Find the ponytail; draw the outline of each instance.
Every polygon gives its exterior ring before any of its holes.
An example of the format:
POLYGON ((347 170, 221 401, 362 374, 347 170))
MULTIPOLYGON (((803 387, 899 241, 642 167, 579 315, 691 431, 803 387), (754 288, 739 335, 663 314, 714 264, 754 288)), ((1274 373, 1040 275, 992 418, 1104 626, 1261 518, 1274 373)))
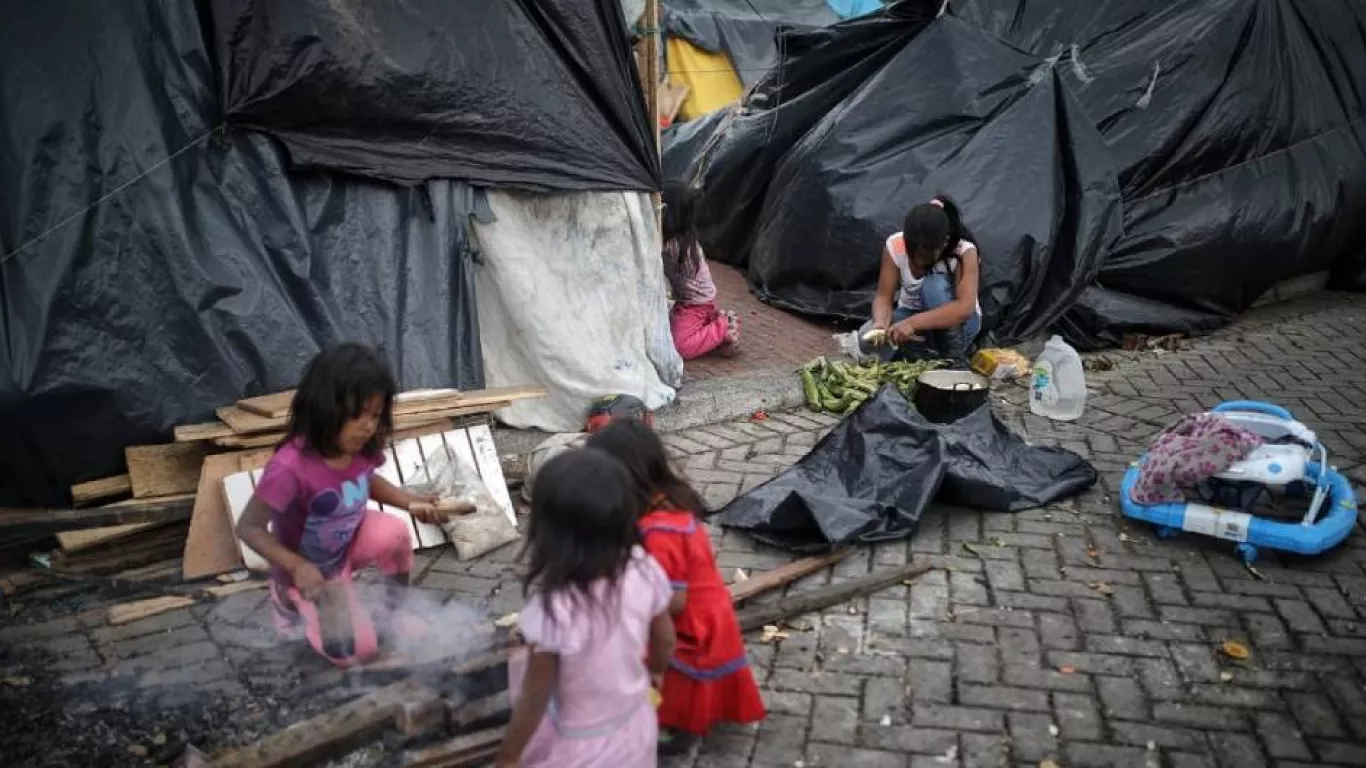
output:
POLYGON ((944 261, 948 266, 951 274, 956 278, 958 267, 962 264, 958 251, 961 241, 969 241, 975 245, 975 238, 964 223, 961 210, 954 200, 945 195, 940 194, 931 200, 931 204, 943 210, 949 225, 949 238, 937 261, 944 261))

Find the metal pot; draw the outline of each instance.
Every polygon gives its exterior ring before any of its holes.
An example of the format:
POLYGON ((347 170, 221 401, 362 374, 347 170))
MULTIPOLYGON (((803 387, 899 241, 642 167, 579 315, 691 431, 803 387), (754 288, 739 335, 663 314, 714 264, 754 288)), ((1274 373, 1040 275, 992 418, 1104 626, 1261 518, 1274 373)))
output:
POLYGON ((937 423, 950 423, 958 420, 979 408, 988 401, 990 383, 987 378, 970 371, 933 370, 922 373, 917 380, 918 385, 913 396, 913 404, 919 413, 930 421, 937 423))

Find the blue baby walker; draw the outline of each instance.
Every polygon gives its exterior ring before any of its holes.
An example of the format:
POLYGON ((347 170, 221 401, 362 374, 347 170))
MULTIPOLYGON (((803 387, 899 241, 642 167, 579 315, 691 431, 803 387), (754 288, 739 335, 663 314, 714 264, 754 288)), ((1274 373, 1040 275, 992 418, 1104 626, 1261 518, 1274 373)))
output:
POLYGON ((1130 466, 1122 481, 1120 500, 1123 515, 1154 524, 1159 538, 1169 538, 1181 530, 1237 542, 1236 551, 1248 565, 1256 560, 1259 547, 1315 556, 1340 544, 1350 534, 1357 518, 1357 501, 1349 481, 1328 464, 1326 450, 1309 428, 1294 419, 1288 410, 1272 404, 1253 401, 1231 401, 1211 410, 1235 425, 1267 440, 1244 459, 1201 485, 1200 493, 1208 503, 1169 502, 1146 505, 1133 501, 1132 494, 1146 456, 1130 466), (1304 498, 1312 493, 1304 518, 1297 523, 1270 519, 1251 514, 1262 496, 1273 490, 1289 498, 1304 498))

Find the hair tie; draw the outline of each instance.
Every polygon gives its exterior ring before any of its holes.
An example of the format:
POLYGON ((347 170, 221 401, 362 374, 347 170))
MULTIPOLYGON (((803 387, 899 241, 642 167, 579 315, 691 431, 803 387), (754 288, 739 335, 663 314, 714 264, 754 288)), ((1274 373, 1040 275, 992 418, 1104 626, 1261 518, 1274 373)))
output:
POLYGON ((931 199, 929 204, 938 208, 943 209, 944 205, 943 201, 936 197, 931 199))

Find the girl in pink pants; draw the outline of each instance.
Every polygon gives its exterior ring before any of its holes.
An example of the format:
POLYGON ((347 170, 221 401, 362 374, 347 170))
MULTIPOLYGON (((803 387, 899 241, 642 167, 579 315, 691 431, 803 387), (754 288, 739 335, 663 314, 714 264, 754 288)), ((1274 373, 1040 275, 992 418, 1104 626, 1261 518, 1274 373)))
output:
POLYGON ((694 196, 684 183, 670 180, 663 188, 663 257, 665 274, 674 302, 670 315, 671 330, 676 349, 685 360, 692 360, 716 351, 724 355, 732 355, 738 350, 739 322, 734 313, 719 311, 715 302, 717 290, 693 227, 694 196))
POLYGON ((369 507, 371 501, 404 509, 423 522, 438 522, 433 500, 396 487, 374 472, 384 461, 383 449, 392 433, 392 403, 397 388, 385 362, 371 349, 357 344, 344 344, 321 353, 310 362, 293 399, 287 437, 273 455, 236 527, 239 539, 271 563, 271 597, 277 626, 285 636, 305 636, 314 649, 341 667, 373 658, 380 644, 377 634, 419 631, 420 621, 398 613, 414 561, 406 522, 369 507), (386 578, 387 592, 381 615, 371 617, 358 600, 350 579, 353 571, 374 564, 386 578), (344 601, 352 629, 326 638, 319 615, 320 599, 344 601))

